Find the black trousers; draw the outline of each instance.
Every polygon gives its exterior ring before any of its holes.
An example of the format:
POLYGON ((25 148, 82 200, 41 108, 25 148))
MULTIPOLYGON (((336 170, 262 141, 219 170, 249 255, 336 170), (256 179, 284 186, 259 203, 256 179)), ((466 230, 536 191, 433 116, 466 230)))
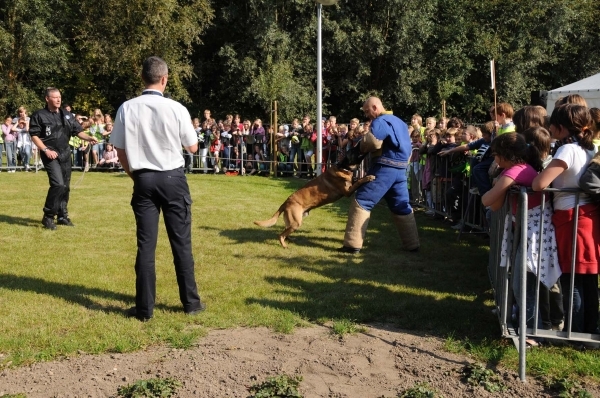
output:
POLYGON ((179 290, 180 300, 186 313, 200 308, 200 300, 195 279, 191 240, 191 206, 192 202, 183 168, 162 172, 147 170, 134 171, 134 189, 131 204, 135 216, 137 228, 137 253, 135 266, 136 276, 136 309, 139 316, 152 317, 156 293, 155 253, 157 242, 159 217, 162 209, 165 224, 174 260, 175 271, 179 290))
POLYGON ((46 217, 54 218, 57 214, 59 218, 68 217, 68 212, 67 207, 69 199, 71 174, 71 153, 69 148, 61 151, 56 159, 50 159, 41 151, 41 158, 48 176, 50 186, 47 195, 43 210, 46 217))

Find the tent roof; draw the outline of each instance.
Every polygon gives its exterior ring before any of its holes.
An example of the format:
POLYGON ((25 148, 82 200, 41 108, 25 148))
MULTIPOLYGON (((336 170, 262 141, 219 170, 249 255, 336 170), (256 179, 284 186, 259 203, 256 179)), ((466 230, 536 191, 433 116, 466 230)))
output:
POLYGON ((549 91, 547 97, 547 105, 546 107, 548 114, 551 114, 554 108, 555 101, 562 97, 571 94, 579 94, 586 100, 588 107, 592 108, 593 107, 600 108, 600 73, 594 75, 562 87, 549 91))
POLYGON ((583 92, 598 91, 600 90, 600 73, 598 73, 589 77, 559 88, 549 91, 549 93, 557 93, 583 91, 583 92))

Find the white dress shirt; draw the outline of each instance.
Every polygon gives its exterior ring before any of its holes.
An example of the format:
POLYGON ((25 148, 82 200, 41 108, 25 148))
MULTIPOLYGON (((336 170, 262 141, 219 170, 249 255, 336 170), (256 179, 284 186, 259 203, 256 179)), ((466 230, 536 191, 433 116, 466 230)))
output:
POLYGON ((111 134, 110 141, 117 148, 125 150, 131 172, 143 169, 165 171, 183 167, 185 163, 182 151, 182 146, 186 147, 197 144, 198 140, 192 124, 190 114, 184 106, 177 102, 163 97, 159 91, 145 89, 144 94, 123 103, 117 112, 111 134))

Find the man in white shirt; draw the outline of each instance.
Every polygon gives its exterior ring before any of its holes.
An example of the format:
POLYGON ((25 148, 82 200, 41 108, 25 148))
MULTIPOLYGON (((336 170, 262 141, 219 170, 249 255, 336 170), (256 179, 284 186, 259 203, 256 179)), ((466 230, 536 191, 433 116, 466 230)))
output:
POLYGON ((142 95, 123 103, 117 113, 110 141, 115 147, 123 169, 134 181, 133 195, 131 203, 135 215, 137 228, 136 287, 136 306, 129 309, 126 314, 145 322, 152 318, 156 292, 155 253, 158 231, 159 216, 162 209, 165 224, 172 250, 180 298, 185 313, 192 315, 198 314, 206 308, 198 293, 195 279, 191 240, 191 198, 184 170, 184 158, 181 150, 182 146, 190 153, 196 153, 198 140, 186 108, 177 102, 163 97, 168 78, 168 66, 161 58, 152 56, 144 61, 142 69, 142 79, 145 85, 142 95))

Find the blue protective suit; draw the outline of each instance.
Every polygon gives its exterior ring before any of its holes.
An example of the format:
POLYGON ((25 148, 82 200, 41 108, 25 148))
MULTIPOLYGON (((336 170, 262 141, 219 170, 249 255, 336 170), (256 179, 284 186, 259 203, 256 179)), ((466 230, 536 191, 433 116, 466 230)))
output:
POLYGON ((411 153, 412 147, 407 125, 396 116, 388 114, 382 114, 371 122, 371 133, 379 140, 383 141, 380 157, 372 159, 373 166, 369 169, 368 174, 377 176, 375 180, 361 186, 356 192, 355 198, 358 204, 365 210, 370 211, 384 197, 392 213, 400 215, 407 215, 411 213, 412 209, 409 203, 409 197, 406 170, 411 153))

